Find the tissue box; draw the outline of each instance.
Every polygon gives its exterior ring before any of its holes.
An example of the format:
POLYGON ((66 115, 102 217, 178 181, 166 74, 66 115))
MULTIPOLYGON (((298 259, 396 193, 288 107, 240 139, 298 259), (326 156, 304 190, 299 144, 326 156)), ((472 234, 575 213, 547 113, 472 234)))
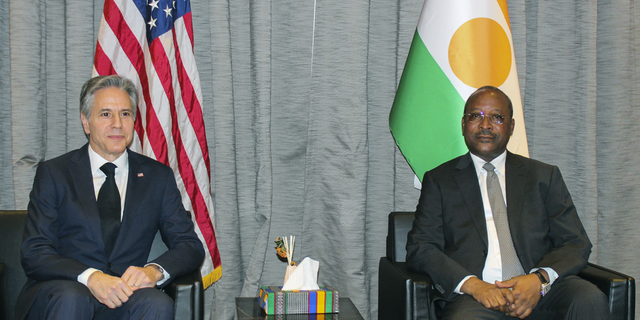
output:
POLYGON ((261 288, 260 293, 260 305, 267 315, 280 314, 314 314, 335 313, 339 313, 339 294, 337 290, 329 287, 322 287, 318 290, 303 290, 281 291, 282 287, 274 286, 266 286, 261 288))

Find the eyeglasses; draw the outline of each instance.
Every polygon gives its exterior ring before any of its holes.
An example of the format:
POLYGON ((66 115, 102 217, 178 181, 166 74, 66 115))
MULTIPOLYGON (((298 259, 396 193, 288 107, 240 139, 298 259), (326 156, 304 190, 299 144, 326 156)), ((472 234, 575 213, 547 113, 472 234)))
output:
POLYGON ((479 113, 470 113, 464 114, 465 118, 467 122, 475 124, 480 123, 484 120, 485 116, 488 117, 490 123, 495 124, 503 124, 506 118, 499 114, 490 114, 486 115, 482 112, 477 112, 479 113))

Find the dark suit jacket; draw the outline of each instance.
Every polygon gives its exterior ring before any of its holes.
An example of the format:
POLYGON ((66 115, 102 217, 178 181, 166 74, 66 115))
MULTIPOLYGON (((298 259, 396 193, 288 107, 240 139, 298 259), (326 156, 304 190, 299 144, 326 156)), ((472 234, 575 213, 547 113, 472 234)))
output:
POLYGON ((79 149, 39 164, 31 193, 21 252, 21 262, 28 279, 18 299, 16 310, 17 319, 23 318, 44 281, 57 279, 77 281, 77 276, 90 267, 95 268, 110 274, 120 276, 130 266, 145 266, 154 237, 158 230, 169 250, 152 262, 159 264, 173 277, 188 273, 201 266, 204 256, 202 244, 196 235, 188 212, 184 209, 172 170, 168 167, 152 159, 128 150, 129 175, 121 227, 111 256, 106 256, 101 233, 100 221, 94 189, 87 144, 79 149))
MULTIPOLYGON (((412 230, 408 233, 407 254, 407 264, 413 270, 429 274, 434 282, 434 286, 449 300, 458 296, 453 291, 465 276, 474 275, 481 279, 488 249, 487 229, 480 189, 475 168, 471 156, 467 154, 447 162, 425 174, 420 198, 412 230)), ((517 155, 508 152, 506 160, 506 186, 507 212, 514 245, 525 272, 535 267, 552 267, 560 277, 575 274, 585 268, 591 249, 591 244, 582 225, 565 184, 557 167, 517 155)))

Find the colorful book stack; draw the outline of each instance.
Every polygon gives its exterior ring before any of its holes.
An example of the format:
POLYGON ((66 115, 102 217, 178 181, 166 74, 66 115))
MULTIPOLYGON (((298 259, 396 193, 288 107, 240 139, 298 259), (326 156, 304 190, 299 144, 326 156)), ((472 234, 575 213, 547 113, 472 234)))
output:
POLYGON ((261 306, 267 315, 280 314, 314 314, 335 313, 339 313, 339 295, 337 290, 329 287, 322 287, 318 290, 303 290, 281 291, 282 287, 274 286, 266 286, 261 288, 260 293, 260 300, 261 306))

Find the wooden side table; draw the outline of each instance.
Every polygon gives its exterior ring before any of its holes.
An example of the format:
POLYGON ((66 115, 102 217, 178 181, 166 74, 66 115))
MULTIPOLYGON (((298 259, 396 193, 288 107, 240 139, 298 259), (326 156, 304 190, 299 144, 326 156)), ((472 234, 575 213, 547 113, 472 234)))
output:
POLYGON ((339 298, 339 313, 329 314, 298 314, 276 315, 266 315, 259 305, 259 297, 236 297, 236 313, 238 320, 313 320, 335 320, 364 320, 363 318, 355 306, 349 298, 339 298))

